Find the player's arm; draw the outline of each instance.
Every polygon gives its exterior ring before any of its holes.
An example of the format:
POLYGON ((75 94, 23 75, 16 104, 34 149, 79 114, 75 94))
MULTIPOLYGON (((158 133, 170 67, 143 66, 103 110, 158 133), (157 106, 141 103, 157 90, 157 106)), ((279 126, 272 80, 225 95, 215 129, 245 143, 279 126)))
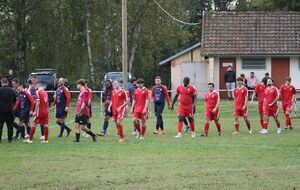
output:
POLYGON ((28 99, 30 103, 30 114, 32 114, 34 110, 34 100, 31 94, 27 92, 26 92, 28 99))
POLYGON ((54 101, 52 107, 53 109, 54 107, 57 103, 57 99, 56 92, 53 97, 54 97, 54 101))
POLYGON ((179 96, 179 95, 177 92, 173 99, 171 106, 171 111, 175 110, 174 109, 174 105, 176 102, 179 96))
POLYGON ((148 108, 149 100, 148 94, 147 93, 146 98, 145 104, 143 112, 145 114, 146 113, 148 108))
POLYGON ((128 103, 128 97, 126 92, 124 90, 125 101, 117 110, 117 112, 120 112, 122 108, 124 108, 128 103))
POLYGON ((133 100, 130 112, 133 113, 133 110, 135 106, 136 102, 135 98, 133 98, 133 100))
POLYGON ((20 99, 18 98, 15 105, 14 104, 13 112, 16 112, 17 110, 20 106, 20 99))
POLYGON ((251 99, 251 104, 253 104, 254 100, 255 96, 256 98, 256 93, 254 89, 251 99))
POLYGON ((64 93, 66 97, 66 106, 65 111, 68 112, 69 111, 71 96, 69 91, 65 86, 64 88, 64 93))
POLYGON ((213 110, 214 114, 216 112, 219 107, 220 101, 220 97, 218 92, 217 95, 218 93, 218 98, 217 103, 214 109, 213 110))
POLYGON ((153 86, 151 92, 151 101, 154 102, 154 92, 155 86, 153 86))
POLYGON ((170 104, 171 106, 170 99, 167 88, 164 86, 163 89, 167 102, 168 106, 168 110, 169 109, 171 108, 170 104))
POLYGON ((248 96, 248 90, 246 90, 245 97, 245 101, 243 106, 243 110, 245 110, 247 106, 248 96))
POLYGON ((40 100, 38 97, 35 102, 35 109, 33 115, 36 115, 39 111, 40 100))

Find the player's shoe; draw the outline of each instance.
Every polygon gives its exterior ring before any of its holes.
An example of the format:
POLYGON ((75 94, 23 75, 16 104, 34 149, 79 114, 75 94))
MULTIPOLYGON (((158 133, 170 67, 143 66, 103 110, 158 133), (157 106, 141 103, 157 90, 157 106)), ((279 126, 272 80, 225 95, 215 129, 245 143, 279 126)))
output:
POLYGON ((222 136, 222 132, 218 132, 218 136, 222 136))
POLYGON ((25 135, 25 138, 23 139, 29 139, 29 135, 25 135))
POLYGON ((92 138, 93 142, 97 142, 97 135, 94 135, 92 138))
POLYGON ((263 129, 258 133, 263 134, 268 134, 268 130, 267 129, 263 129))
POLYGON ((235 135, 241 133, 239 131, 235 131, 231 134, 235 135))
POLYGON ((144 140, 144 136, 142 135, 140 135, 139 140, 144 140))
POLYGON ((62 138, 62 135, 60 134, 56 137, 61 138, 62 138))
POLYGON ((175 136, 173 137, 177 138, 181 138, 183 136, 181 135, 183 134, 179 133, 175 136))
POLYGON ((47 144, 48 142, 49 141, 42 140, 41 143, 43 144, 47 144))
POLYGON ((191 132, 191 137, 194 138, 196 137, 196 133, 194 132, 195 131, 191 132))
POLYGON ((136 139, 139 139, 141 135, 140 133, 136 132, 136 139))
POLYGON ((280 134, 282 130, 280 129, 282 128, 278 128, 277 130, 277 134, 280 134))
POLYGON ((107 135, 103 132, 99 133, 101 134, 97 134, 97 135, 103 137, 107 135))
POLYGON ((291 126, 288 128, 291 130, 293 130, 293 127, 291 126))
POLYGON ((166 131, 165 130, 161 130, 160 132, 159 130, 159 134, 166 134, 166 131))
POLYGON ((207 137, 209 135, 204 133, 200 135, 202 136, 200 137, 207 137))
POLYGON ((30 144, 33 142, 31 141, 33 140, 27 139, 22 142, 30 144))
POLYGON ((247 131, 250 133, 248 134, 252 134, 252 130, 247 131))
POLYGON ((45 136, 41 136, 40 139, 40 140, 44 140, 45 138, 45 136))
POLYGON ((153 134, 159 134, 159 132, 160 131, 157 130, 153 131, 153 134))
POLYGON ((191 127, 187 125, 185 128, 185 132, 187 132, 191 131, 191 127))
POLYGON ((138 135, 137 134, 137 132, 136 131, 132 131, 131 135, 134 136, 138 135))
POLYGON ((121 138, 119 139, 119 143, 121 143, 125 142, 125 139, 121 138))
POLYGON ((81 142, 74 140, 73 143, 75 144, 79 144, 81 142))

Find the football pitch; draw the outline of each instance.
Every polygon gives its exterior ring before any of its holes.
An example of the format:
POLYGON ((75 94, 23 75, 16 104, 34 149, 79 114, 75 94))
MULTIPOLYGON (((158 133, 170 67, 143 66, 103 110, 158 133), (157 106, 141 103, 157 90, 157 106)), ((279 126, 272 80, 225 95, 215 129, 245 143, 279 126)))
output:
MULTIPOLYGON (((300 120, 294 117, 292 121, 294 130, 284 131, 280 134, 276 134, 276 126, 272 118, 269 127, 269 134, 263 135, 258 133, 260 128, 256 105, 249 105, 249 116, 254 134, 248 134, 244 121, 240 119, 241 133, 235 136, 231 134, 234 130, 233 123, 233 101, 221 101, 221 115, 220 119, 223 132, 223 136, 218 136, 214 123, 210 124, 209 137, 200 137, 204 123, 204 101, 198 101, 197 112, 195 116, 196 132, 196 138, 192 139, 190 133, 184 133, 181 139, 174 139, 177 132, 177 110, 172 112, 165 108, 164 120, 167 134, 161 135, 151 134, 155 127, 155 118, 152 112, 147 123, 147 130, 144 140, 138 140, 131 136, 132 122, 131 115, 124 119, 125 136, 126 142, 122 144, 118 143, 117 133, 114 124, 110 122, 107 136, 98 138, 98 142, 94 144, 90 138, 81 137, 81 144, 73 144, 74 136, 74 109, 71 110, 67 119, 68 124, 73 130, 69 138, 65 137, 66 133, 63 138, 57 138, 59 128, 55 125, 54 112, 50 110, 49 144, 40 144, 40 130, 37 128, 33 143, 25 144, 21 141, 15 141, 11 144, 7 144, 6 129, 3 133, 3 142, 0 146, 0 189, 147 189, 300 189, 300 120)), ((92 131, 99 133, 102 129, 103 117, 95 103, 93 110, 92 131)), ((283 127, 285 122, 282 112, 280 112, 280 120, 283 127)))

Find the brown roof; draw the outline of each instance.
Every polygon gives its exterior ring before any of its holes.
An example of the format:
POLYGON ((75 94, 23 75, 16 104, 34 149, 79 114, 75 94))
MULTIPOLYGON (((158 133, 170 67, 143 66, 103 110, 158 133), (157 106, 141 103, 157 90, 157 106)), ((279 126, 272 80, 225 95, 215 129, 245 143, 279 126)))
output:
POLYGON ((283 56, 300 55, 300 12, 205 12, 204 15, 202 25, 202 56, 241 55, 268 55, 283 56))

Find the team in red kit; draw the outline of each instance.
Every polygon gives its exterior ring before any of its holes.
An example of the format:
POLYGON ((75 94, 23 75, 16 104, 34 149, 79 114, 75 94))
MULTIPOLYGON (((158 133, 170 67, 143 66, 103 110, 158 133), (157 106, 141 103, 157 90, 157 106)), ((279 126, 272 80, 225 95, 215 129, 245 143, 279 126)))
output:
MULTIPOLYGON (((183 138, 182 130, 184 118, 188 120, 191 128, 191 137, 195 139, 196 135, 195 114, 197 97, 198 93, 196 88, 190 83, 190 77, 184 77, 182 84, 177 87, 173 100, 171 105, 167 88, 161 84, 161 79, 158 75, 155 79, 156 85, 152 87, 151 93, 145 86, 145 82, 141 77, 136 81, 137 87, 132 93, 132 101, 130 110, 136 134, 136 139, 143 140, 145 137, 149 113, 150 99, 152 100, 154 108, 154 113, 156 117, 156 126, 153 134, 166 134, 162 117, 163 112, 165 108, 165 100, 167 100, 168 107, 172 112, 177 99, 179 98, 178 110, 177 114, 178 118, 176 138, 183 138)), ((37 125, 41 125, 43 137, 41 143, 48 143, 49 129, 48 94, 43 88, 37 77, 33 76, 30 88, 23 84, 14 85, 15 90, 18 90, 17 101, 14 107, 14 112, 18 112, 19 121, 16 134, 18 138, 23 138, 25 143, 32 143, 37 125), (33 117, 31 127, 30 120, 31 115, 33 117)), ((257 101, 257 112, 259 116, 259 122, 260 128, 259 134, 268 134, 269 120, 271 116, 276 123, 277 135, 282 132, 281 124, 278 117, 279 111, 278 101, 281 99, 282 103, 282 110, 285 117, 285 129, 290 131, 293 127, 290 115, 294 106, 296 95, 296 89, 291 83, 291 77, 287 77, 284 84, 282 84, 278 90, 274 85, 274 78, 266 77, 254 88, 250 103, 253 104, 256 97, 257 101)), ((80 143, 80 130, 84 131, 87 137, 91 137, 95 143, 97 140, 97 135, 91 131, 92 102, 93 94, 92 90, 87 85, 86 80, 81 79, 76 82, 77 89, 80 91, 75 108, 75 143, 80 143)), ((122 122, 126 114, 127 108, 129 101, 128 93, 122 89, 118 80, 110 82, 113 87, 109 96, 106 107, 106 111, 113 117, 120 143, 125 142, 124 127, 122 122)), ((216 127, 217 135, 221 136, 222 134, 220 119, 222 112, 220 112, 220 96, 213 83, 208 83, 207 90, 204 94, 205 108, 203 113, 205 121, 201 137, 209 137, 210 120, 214 122, 216 127)), ((239 118, 242 117, 250 134, 253 133, 248 116, 248 90, 244 85, 244 78, 238 77, 236 81, 238 86, 234 89, 234 107, 233 111, 234 119, 234 130, 233 135, 240 134, 240 127, 239 118)), ((60 132, 58 137, 62 137, 64 130, 67 130, 67 138, 72 131, 65 123, 70 107, 71 96, 69 90, 65 85, 65 79, 61 78, 58 81, 58 87, 55 93, 52 108, 56 108, 55 116, 60 127, 60 132)))

